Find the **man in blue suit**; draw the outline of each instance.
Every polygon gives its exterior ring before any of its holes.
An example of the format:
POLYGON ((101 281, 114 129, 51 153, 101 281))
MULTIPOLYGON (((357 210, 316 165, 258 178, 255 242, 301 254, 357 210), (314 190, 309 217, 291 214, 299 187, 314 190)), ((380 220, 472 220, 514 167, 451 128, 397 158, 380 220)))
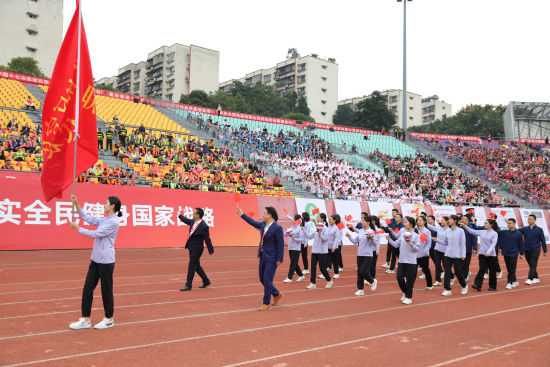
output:
POLYGON ((278 217, 276 210, 272 207, 266 207, 263 217, 263 221, 257 222, 244 213, 240 208, 237 208, 237 212, 246 222, 260 231, 261 238, 258 249, 259 267, 259 278, 264 287, 263 305, 258 310, 263 311, 269 310, 273 306, 277 305, 282 295, 275 287, 273 283, 274 276, 278 265, 282 264, 284 253, 284 235, 282 227, 277 223, 278 217), (271 303, 271 296, 273 296, 273 302, 271 303))

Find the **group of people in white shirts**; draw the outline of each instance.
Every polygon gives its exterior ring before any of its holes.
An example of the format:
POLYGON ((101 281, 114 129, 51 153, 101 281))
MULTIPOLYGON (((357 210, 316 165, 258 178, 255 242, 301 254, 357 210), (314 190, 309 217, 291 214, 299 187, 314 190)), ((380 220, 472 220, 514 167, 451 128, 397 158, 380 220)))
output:
POLYGON ((333 278, 338 278, 343 266, 341 258, 342 240, 345 235, 357 248, 357 286, 356 297, 365 295, 364 285, 370 285, 371 292, 377 290, 376 267, 382 236, 387 238, 389 250, 393 248, 398 259, 396 279, 402 292, 401 302, 406 305, 412 303, 414 285, 418 271, 422 271, 422 278, 426 278, 426 290, 433 290, 435 286, 443 286, 442 296, 451 296, 456 277, 461 287, 460 293, 464 295, 468 293, 469 266, 472 252, 479 253, 479 270, 471 287, 481 292, 483 280, 489 278, 489 291, 496 291, 497 270, 501 273, 498 263, 498 245, 504 256, 508 273, 507 289, 512 289, 519 285, 515 275, 518 256, 525 256, 530 268, 527 285, 539 283, 536 268, 541 245, 546 257, 546 246, 541 228, 536 226, 534 216, 529 216, 529 226, 516 230, 514 219, 507 219, 508 229, 500 231, 494 219, 487 219, 483 226, 475 226, 472 214, 443 217, 437 224, 434 216, 427 216, 423 213, 415 218, 394 212, 394 220, 387 220, 382 226, 378 217, 361 213, 361 223, 354 227, 349 223, 347 231, 340 215, 335 214, 327 218, 326 214, 320 213, 312 220, 308 213, 286 216, 294 222, 284 235, 289 237, 288 246, 290 261, 288 276, 283 282, 291 283, 294 273, 298 275, 298 282, 303 281, 306 274, 310 273, 310 283, 306 289, 316 289, 316 272, 317 266, 321 273, 318 277, 326 280, 325 288, 333 288, 333 278), (311 267, 307 261, 307 242, 311 242, 311 267), (431 259, 435 266, 435 283, 429 265, 431 259), (524 239, 532 242, 530 251, 524 246, 524 239), (301 252, 305 269, 298 265, 301 252), (335 275, 331 278, 330 273, 331 267, 335 275))

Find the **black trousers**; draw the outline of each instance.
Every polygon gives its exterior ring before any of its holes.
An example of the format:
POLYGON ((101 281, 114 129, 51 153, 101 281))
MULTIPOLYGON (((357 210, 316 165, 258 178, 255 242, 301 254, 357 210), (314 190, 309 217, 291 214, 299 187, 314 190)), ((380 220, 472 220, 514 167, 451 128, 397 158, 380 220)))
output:
POLYGON ((429 265, 429 256, 424 256, 426 257, 417 258, 417 262, 419 267, 421 267, 426 279, 427 285, 427 287, 432 287, 433 283, 431 271, 429 265))
POLYGON ((484 280, 484 274, 489 270, 489 287, 495 289, 497 285, 496 270, 497 256, 491 256, 479 255, 479 270, 474 281, 474 283, 477 287, 481 288, 484 280))
POLYGON ((343 263, 342 252, 342 245, 339 245, 337 250, 338 262, 339 268, 343 268, 344 267, 343 263))
POLYGON ((505 263, 507 271, 507 277, 508 283, 512 284, 513 283, 517 281, 516 276, 516 272, 518 256, 514 256, 504 256, 505 263))
POLYGON ((450 284, 453 277, 453 269, 454 267, 454 272, 460 283, 461 287, 466 287, 465 277, 463 277, 462 266, 462 258, 452 258, 444 256, 443 260, 443 264, 445 273, 444 280, 444 286, 446 290, 451 290, 451 286, 450 284))
POLYGON ((497 273, 503 272, 502 271, 499 261, 498 257, 498 253, 497 252, 496 261, 496 268, 495 268, 497 273))
POLYGON ((204 250, 204 247, 202 247, 198 250, 189 250, 189 257, 190 255, 189 261, 187 277, 186 286, 191 288, 195 272, 202 278, 203 284, 210 282, 205 272, 200 264, 200 258, 204 250))
POLYGON ((443 268, 442 264, 444 256, 444 253, 434 249, 433 260, 435 267, 435 279, 437 282, 441 282, 441 273, 443 272, 443 268))
POLYGON ((463 261, 463 265, 462 270, 463 276, 465 279, 467 278, 470 271, 470 266, 472 254, 471 252, 467 252, 466 255, 465 259, 463 261))
POLYGON ((398 263, 397 275, 397 279, 400 289, 404 293, 406 298, 412 299, 414 284, 416 279, 417 271, 417 264, 398 263))
POLYGON ((115 263, 105 264, 98 263, 91 261, 86 278, 82 295, 81 311, 83 317, 90 317, 93 300, 93 293, 100 279, 101 279, 101 290, 104 309, 105 313, 105 317, 110 318, 113 316, 114 310, 113 283, 113 275, 115 263))
POLYGON ((295 272, 299 277, 303 276, 303 274, 299 266, 299 259, 301 252, 300 250, 289 250, 290 265, 288 275, 288 279, 292 279, 295 272))
POLYGON ((395 268, 399 250, 388 244, 387 247, 386 259, 386 263, 390 264, 389 270, 394 270, 395 268))
MULTIPOLYGON (((373 258, 370 269, 370 274, 373 279, 377 278, 376 277, 376 269, 378 254, 377 254, 373 252, 373 258)), ((359 266, 358 267, 359 269, 359 266)))
POLYGON ((112 149, 112 139, 106 139, 106 150, 107 150, 111 151, 112 149))
POLYGON ((338 254, 337 249, 332 249, 334 250, 329 250, 329 257, 327 263, 327 268, 331 268, 331 264, 335 275, 339 274, 338 254))
POLYGON ((309 269, 308 258, 308 248, 309 246, 304 245, 306 244, 301 244, 301 253, 303 264, 304 271, 309 269))
POLYGON ((536 251, 530 250, 525 250, 525 258, 528 264, 530 269, 529 270, 528 279, 532 280, 536 278, 538 279, 537 267, 538 261, 540 254, 540 249, 536 251))
POLYGON ((366 280, 372 284, 374 280, 370 274, 370 270, 373 258, 372 256, 357 256, 357 263, 358 267, 357 274, 357 287, 360 291, 364 289, 364 280, 366 280))
POLYGON ((102 150, 104 149, 103 144, 103 140, 98 140, 98 149, 102 150))
POLYGON ((327 270, 327 262, 328 254, 322 254, 312 253, 311 256, 310 282, 314 284, 316 283, 316 270, 318 262, 319 264, 319 268, 321 272, 327 281, 331 280, 330 276, 327 270))

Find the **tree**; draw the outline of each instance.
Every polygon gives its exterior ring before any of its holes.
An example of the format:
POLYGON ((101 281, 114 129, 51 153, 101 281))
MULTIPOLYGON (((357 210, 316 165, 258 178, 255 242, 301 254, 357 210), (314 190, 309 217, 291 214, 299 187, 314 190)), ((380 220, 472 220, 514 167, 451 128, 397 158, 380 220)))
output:
POLYGON ((286 114, 282 116, 282 118, 291 120, 300 121, 315 122, 314 118, 310 116, 301 113, 293 112, 292 113, 286 114))
POLYGON ((298 99, 297 105, 295 111, 296 112, 304 115, 309 116, 311 111, 310 110, 308 106, 306 98, 304 96, 300 96, 298 99))
POLYGON ((345 125, 368 129, 379 130, 383 128, 387 131, 391 129, 396 123, 395 113, 387 108, 386 97, 381 95, 379 91, 374 91, 370 96, 357 104, 357 110, 353 113, 351 121, 348 121, 345 125))
POLYGON ((193 105, 203 107, 210 107, 209 102, 209 97, 207 93, 205 91, 201 90, 193 90, 189 95, 190 104, 193 105))
POLYGON ((338 124, 342 125, 349 124, 350 121, 352 121, 352 117, 354 112, 350 106, 348 105, 339 105, 334 115, 333 116, 333 124, 338 124))
POLYGON ((94 87, 96 89, 100 89, 104 90, 117 92, 118 90, 115 88, 114 88, 112 84, 95 84, 94 87))
POLYGON ((1 71, 2 70, 27 75, 44 78, 46 77, 39 67, 37 60, 36 60, 31 57, 17 57, 11 59, 7 66, 0 66, 1 71))
POLYGON ((428 102, 437 101, 439 100, 439 96, 437 95, 433 95, 422 99, 422 103, 428 102))
POLYGON ((417 126, 410 128, 410 131, 417 132, 421 132, 439 134, 458 135, 486 137, 489 135, 496 137, 504 136, 503 117, 506 107, 502 105, 494 106, 496 105, 468 105, 462 109, 452 117, 445 117, 430 124, 422 126, 417 126))

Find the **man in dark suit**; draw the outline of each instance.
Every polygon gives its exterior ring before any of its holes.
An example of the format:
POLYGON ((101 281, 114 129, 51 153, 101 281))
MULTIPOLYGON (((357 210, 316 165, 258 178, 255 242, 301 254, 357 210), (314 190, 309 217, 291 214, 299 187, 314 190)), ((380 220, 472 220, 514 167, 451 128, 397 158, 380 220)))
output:
POLYGON ((261 238, 258 249, 259 267, 259 278, 264 287, 263 305, 258 310, 263 311, 269 310, 273 306, 277 305, 282 295, 273 285, 273 281, 278 265, 282 264, 284 253, 284 235, 282 227, 277 223, 278 217, 276 210, 272 207, 266 207, 263 217, 263 221, 257 222, 244 213, 240 208, 237 208, 237 212, 246 222, 260 231, 261 238), (270 305, 271 297, 273 295, 273 301, 270 305))
POLYGON ((189 237, 186 243, 185 248, 189 250, 189 261, 187 279, 185 287, 180 289, 182 291, 190 291, 192 288, 192 283, 195 273, 195 272, 202 278, 203 284, 198 288, 205 288, 211 284, 211 283, 200 264, 200 258, 204 249, 204 243, 206 243, 209 254, 212 255, 214 251, 209 233, 209 227, 202 219, 204 215, 204 212, 202 208, 195 208, 193 215, 193 219, 189 219, 180 214, 178 217, 181 221, 190 226, 189 237))

